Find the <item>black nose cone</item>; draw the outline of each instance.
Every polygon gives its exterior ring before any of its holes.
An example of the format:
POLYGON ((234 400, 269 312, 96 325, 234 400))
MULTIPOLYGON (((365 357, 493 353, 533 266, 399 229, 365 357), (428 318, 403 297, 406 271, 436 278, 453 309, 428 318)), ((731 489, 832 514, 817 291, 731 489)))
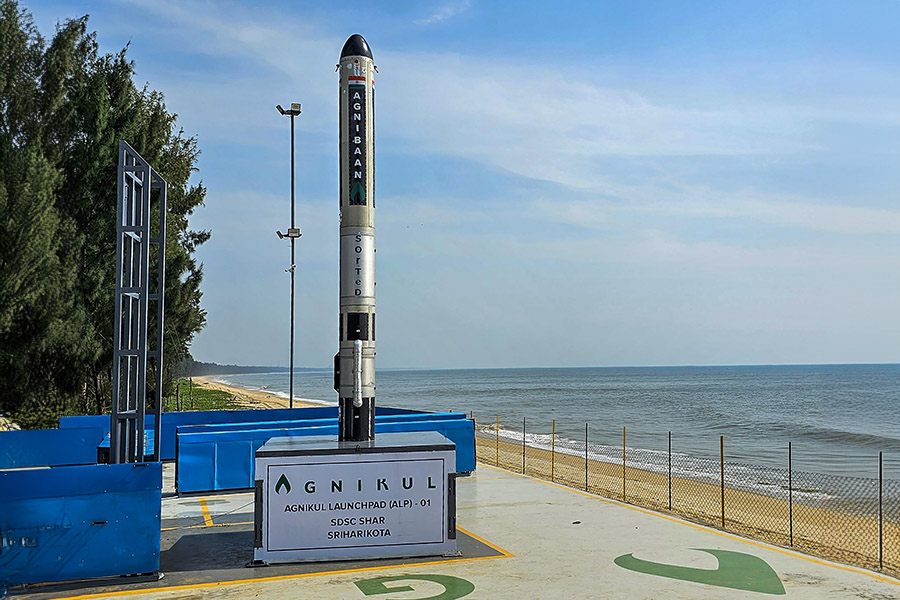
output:
POLYGON ((348 39, 344 45, 341 54, 341 58, 349 56, 364 56, 373 59, 372 54, 368 44, 362 36, 358 34, 354 34, 348 38, 348 39))

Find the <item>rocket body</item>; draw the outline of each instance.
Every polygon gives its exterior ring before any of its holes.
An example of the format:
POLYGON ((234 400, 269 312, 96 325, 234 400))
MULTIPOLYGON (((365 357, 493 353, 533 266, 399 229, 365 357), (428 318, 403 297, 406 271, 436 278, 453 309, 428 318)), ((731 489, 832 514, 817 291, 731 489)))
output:
POLYGON ((342 51, 339 65, 340 77, 339 105, 340 119, 340 315, 339 329, 340 348, 335 360, 335 387, 339 395, 339 441, 364 441, 374 439, 375 389, 375 301, 374 142, 374 64, 368 43, 356 33, 348 39, 342 51))

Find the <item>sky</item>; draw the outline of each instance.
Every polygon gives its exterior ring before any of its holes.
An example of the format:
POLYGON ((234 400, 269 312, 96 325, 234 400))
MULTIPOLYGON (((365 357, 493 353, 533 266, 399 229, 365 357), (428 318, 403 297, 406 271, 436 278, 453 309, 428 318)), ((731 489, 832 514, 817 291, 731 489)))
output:
POLYGON ((205 206, 191 217, 192 228, 212 230, 212 239, 196 252, 204 267, 203 301, 209 322, 190 348, 196 360, 283 367, 289 363, 290 249, 274 232, 290 223, 290 126, 274 104, 302 103, 296 131, 297 264, 295 365, 329 366, 338 344, 338 79, 334 71, 343 43, 354 32, 366 36, 378 67, 376 125, 378 368, 416 368, 900 362, 900 1, 621 1, 489 2, 478 0, 349 3, 164 0, 25 0, 40 30, 48 36, 60 20, 88 14, 104 53, 127 49, 136 66, 136 83, 161 91, 187 135, 196 136, 202 153, 195 178, 209 188, 205 206))

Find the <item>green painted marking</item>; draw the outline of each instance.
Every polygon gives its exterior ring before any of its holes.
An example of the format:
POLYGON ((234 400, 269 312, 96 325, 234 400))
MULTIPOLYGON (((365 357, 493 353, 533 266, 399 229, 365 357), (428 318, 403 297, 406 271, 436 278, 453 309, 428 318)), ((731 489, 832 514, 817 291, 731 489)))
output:
POLYGON ((276 483, 275 490, 277 494, 281 494, 281 488, 285 488, 287 493, 290 493, 291 489, 290 483, 284 474, 282 474, 276 483))
POLYGON ((350 193, 350 203, 355 204, 364 205, 366 196, 365 188, 361 182, 357 181, 352 187, 350 193))
MULTIPOLYGON (((365 596, 415 591, 413 587, 406 585, 387 587, 386 583, 397 581, 413 581, 417 580, 437 583, 443 587, 444 591, 437 595, 425 597, 408 598, 404 600, 455 600, 471 594, 475 589, 475 585, 466 580, 453 576, 430 574, 418 574, 414 575, 388 576, 357 581, 355 584, 365 596)), ((383 600, 401 600, 397 598, 387 598, 383 600)))
POLYGON ((723 550, 703 549, 695 549, 715 556, 718 561, 718 569, 703 569, 672 565, 639 559, 630 554, 619 556, 614 561, 616 565, 636 572, 715 586, 783 596, 785 592, 783 585, 775 571, 763 560, 755 556, 743 553, 723 550))

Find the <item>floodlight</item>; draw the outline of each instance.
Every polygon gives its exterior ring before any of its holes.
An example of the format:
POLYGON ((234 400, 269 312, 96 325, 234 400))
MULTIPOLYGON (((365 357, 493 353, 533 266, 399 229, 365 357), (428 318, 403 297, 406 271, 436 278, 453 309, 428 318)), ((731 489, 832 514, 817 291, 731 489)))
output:
POLYGON ((275 106, 276 108, 282 116, 288 116, 293 117, 301 114, 301 103, 291 103, 290 109, 284 109, 280 104, 275 106))

